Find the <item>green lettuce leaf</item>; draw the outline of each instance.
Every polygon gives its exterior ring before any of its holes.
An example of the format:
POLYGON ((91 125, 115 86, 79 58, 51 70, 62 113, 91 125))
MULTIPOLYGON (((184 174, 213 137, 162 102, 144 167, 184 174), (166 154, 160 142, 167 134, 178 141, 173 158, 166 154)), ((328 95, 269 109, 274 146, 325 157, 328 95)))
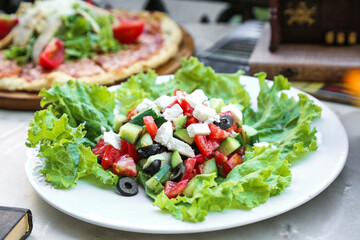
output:
POLYGON ((280 193, 286 187, 290 184, 291 178, 291 173, 289 169, 289 163, 285 160, 280 160, 280 150, 269 147, 249 147, 246 154, 247 157, 244 163, 235 167, 223 181, 219 183, 215 180, 216 174, 205 174, 196 176, 191 180, 195 182, 193 194, 191 197, 181 196, 169 200, 162 191, 155 200, 154 205, 158 206, 165 212, 170 213, 179 220, 193 222, 204 221, 208 212, 219 212, 228 209, 250 209, 266 202, 269 197, 280 193))
POLYGON ((109 92, 107 88, 96 84, 88 86, 84 83, 81 83, 77 81, 68 81, 65 85, 61 86, 57 83, 54 84, 52 88, 48 90, 42 89, 39 95, 43 97, 41 101, 41 106, 43 107, 48 104, 52 104, 54 113, 58 118, 65 113, 68 117, 70 127, 77 127, 81 124, 83 124, 87 133, 85 135, 91 142, 95 143, 96 138, 102 134, 101 127, 105 127, 108 130, 112 128, 114 116, 113 112, 115 104, 115 96, 113 93, 109 92))

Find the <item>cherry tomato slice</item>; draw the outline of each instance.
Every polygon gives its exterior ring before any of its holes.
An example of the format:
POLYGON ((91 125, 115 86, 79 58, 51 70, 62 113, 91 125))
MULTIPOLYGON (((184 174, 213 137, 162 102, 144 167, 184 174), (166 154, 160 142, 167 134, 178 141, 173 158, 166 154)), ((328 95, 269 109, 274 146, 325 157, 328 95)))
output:
POLYGON ((123 176, 133 177, 137 176, 137 172, 135 163, 133 158, 131 157, 127 154, 126 154, 122 156, 117 160, 117 161, 113 163, 113 170, 114 174, 120 175, 123 176))
POLYGON ((133 20, 129 19, 127 20, 123 20, 119 22, 113 26, 113 30, 114 38, 118 40, 120 43, 124 43, 126 44, 135 42, 136 40, 142 32, 144 28, 144 22, 140 20, 133 20))
POLYGON ((165 194, 169 199, 174 198, 184 191, 187 183, 188 183, 189 180, 183 180, 179 182, 168 181, 166 182, 163 188, 165 194))
POLYGON ((45 68, 55 68, 62 64, 65 60, 65 48, 62 41, 59 39, 55 38, 48 44, 41 54, 39 58, 39 65, 45 68))
POLYGON ((143 118, 144 122, 148 132, 152 138, 153 139, 155 139, 156 133, 157 135, 158 128, 152 116, 146 116, 144 117, 143 118))

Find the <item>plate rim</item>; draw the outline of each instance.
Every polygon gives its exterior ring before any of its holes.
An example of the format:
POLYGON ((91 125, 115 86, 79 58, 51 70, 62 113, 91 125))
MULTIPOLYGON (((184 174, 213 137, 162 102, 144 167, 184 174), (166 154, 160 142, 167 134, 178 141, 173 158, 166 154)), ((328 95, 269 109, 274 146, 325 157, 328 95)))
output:
MULTIPOLYGON (((325 179, 321 182, 322 184, 318 185, 306 196, 301 198, 301 200, 291 204, 263 217, 254 218, 246 223, 240 224, 237 222, 230 223, 216 227, 212 226, 211 229, 204 227, 188 230, 186 228, 173 230, 169 229, 161 230, 153 229, 150 227, 146 228, 131 224, 120 225, 114 224, 104 223, 83 217, 78 215, 72 211, 70 211, 49 200, 41 191, 42 186, 38 185, 34 179, 36 176, 32 175, 31 170, 31 155, 30 150, 34 150, 27 148, 27 160, 25 164, 25 169, 27 177, 32 187, 42 199, 55 208, 77 219, 99 226, 119 230, 142 233, 173 234, 195 233, 216 231, 226 229, 243 226, 265 220, 284 213, 296 208, 306 203, 322 192, 336 179, 343 169, 347 160, 349 148, 349 143, 347 134, 344 127, 334 112, 322 102, 314 97, 292 86, 288 93, 293 92, 294 95, 303 94, 307 96, 322 108, 322 114, 325 110, 329 114, 332 119, 335 120, 340 128, 340 132, 345 135, 343 146, 343 151, 338 157, 339 160, 337 168, 325 179)), ((244 75, 239 78, 242 79, 250 79, 252 80, 257 79, 253 77, 244 75)), ((265 203, 253 209, 255 209, 267 204, 269 200, 278 197, 277 196, 269 198, 265 203)), ((166 79, 174 75, 164 75, 157 77, 166 79)), ((237 211, 243 211, 241 210, 227 210, 224 212, 237 211)), ((286 192, 282 192, 279 196, 283 196, 286 192)), ((187 224, 179 220, 175 220, 180 223, 187 224)), ((206 218, 205 221, 199 224, 206 224, 206 218)), ((302 159, 301 162, 306 161, 306 159, 302 159)), ((116 88, 116 85, 109 88, 116 88)), ((292 184, 283 191, 286 191, 292 184)), ((207 218, 208 218, 210 214, 215 214, 210 212, 207 218)), ((309 154, 315 154, 315 152, 309 154)), ((150 206, 154 208, 156 206, 150 206)), ((170 214, 168 214, 173 218, 170 214)))

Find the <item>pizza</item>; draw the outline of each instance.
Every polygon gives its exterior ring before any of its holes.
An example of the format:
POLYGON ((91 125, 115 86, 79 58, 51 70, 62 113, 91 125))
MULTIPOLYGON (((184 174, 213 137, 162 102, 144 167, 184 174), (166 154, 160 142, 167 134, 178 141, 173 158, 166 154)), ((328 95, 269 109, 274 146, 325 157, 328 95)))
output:
POLYGON ((23 91, 36 92, 44 88, 50 88, 55 81, 62 84, 71 79, 76 79, 82 82, 109 85, 126 78, 135 73, 160 66, 177 54, 182 37, 181 28, 165 14, 160 12, 117 10, 105 10, 78 0, 52 0, 50 1, 38 1, 34 4, 22 3, 16 14, 16 21, 8 32, 0 41, 0 90, 11 91, 23 91))

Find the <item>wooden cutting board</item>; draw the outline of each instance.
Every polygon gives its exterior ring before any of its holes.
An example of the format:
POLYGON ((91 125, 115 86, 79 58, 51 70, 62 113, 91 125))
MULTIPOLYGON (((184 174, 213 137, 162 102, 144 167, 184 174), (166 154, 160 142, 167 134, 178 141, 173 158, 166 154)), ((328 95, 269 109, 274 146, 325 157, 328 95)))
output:
MULTIPOLYGON (((41 109, 40 104, 41 97, 38 96, 38 93, 20 92, 12 92, 0 91, 0 109, 21 110, 37 110, 41 109)), ((194 42, 190 34, 186 30, 182 29, 183 34, 183 38, 180 44, 178 53, 172 58, 169 61, 155 69, 156 73, 159 75, 163 75, 174 74, 181 66, 180 58, 188 58, 194 54, 194 42)))

